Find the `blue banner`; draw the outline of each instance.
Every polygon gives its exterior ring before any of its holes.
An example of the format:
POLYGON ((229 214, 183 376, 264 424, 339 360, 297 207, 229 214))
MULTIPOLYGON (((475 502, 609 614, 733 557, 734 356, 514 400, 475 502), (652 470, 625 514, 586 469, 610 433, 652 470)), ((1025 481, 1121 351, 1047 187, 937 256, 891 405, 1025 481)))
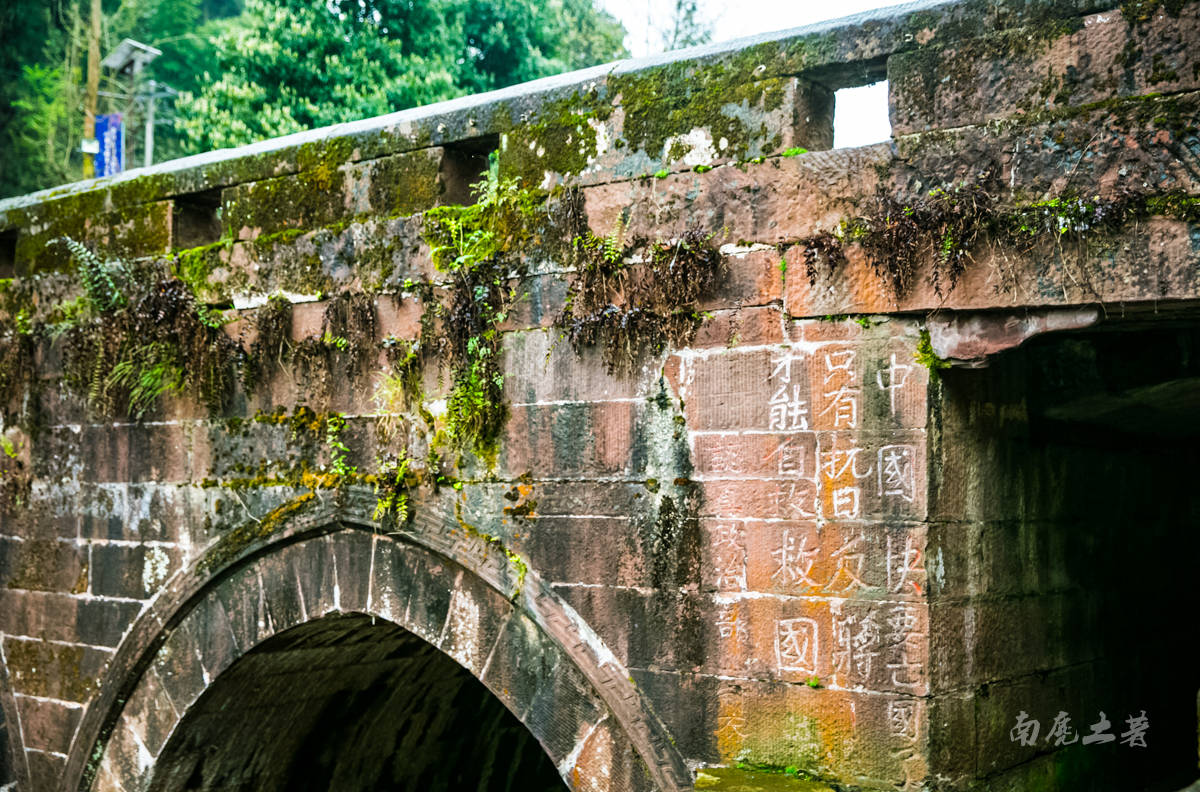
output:
POLYGON ((95 135, 99 145, 99 152, 95 156, 95 177, 111 176, 124 171, 124 152, 122 115, 118 113, 96 116, 95 135))

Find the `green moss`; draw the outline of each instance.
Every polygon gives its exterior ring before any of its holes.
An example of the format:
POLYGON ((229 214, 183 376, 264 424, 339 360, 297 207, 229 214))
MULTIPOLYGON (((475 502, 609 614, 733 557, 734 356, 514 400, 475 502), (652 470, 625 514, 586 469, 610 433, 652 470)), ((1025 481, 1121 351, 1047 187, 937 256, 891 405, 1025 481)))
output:
POLYGON ((197 570, 202 574, 208 574, 221 569, 253 545, 268 538, 287 527, 289 521, 308 507, 317 496, 311 491, 299 495, 276 508, 262 518, 244 523, 225 534, 211 547, 205 553, 197 564, 197 570))
POLYGON ((937 381, 939 370, 949 368, 951 364, 948 360, 942 358, 933 350, 930 335, 927 330, 922 330, 913 358, 921 365, 929 370, 931 380, 937 381))
POLYGON ((506 133, 505 145, 501 151, 501 174, 506 178, 514 177, 540 181, 545 170, 565 175, 581 173, 599 154, 597 126, 607 121, 613 112, 612 104, 598 88, 592 91, 576 91, 569 96, 540 103, 533 116, 517 125, 506 133))
POLYGON ((736 767, 721 767, 705 768, 697 771, 694 787, 698 790, 711 790, 715 792, 820 792, 832 792, 835 788, 810 778, 795 768, 790 768, 796 772, 788 772, 789 768, 770 765, 754 765, 740 762, 736 767))
POLYGON ((781 78, 758 79, 758 62, 753 56, 732 58, 714 63, 676 62, 609 78, 610 88, 619 96, 624 115, 624 139, 635 149, 641 149, 653 159, 679 161, 686 153, 673 139, 698 127, 707 130, 714 142, 724 138, 726 145, 721 154, 738 160, 761 155, 778 147, 780 138, 768 121, 767 114, 780 108, 784 100, 786 80, 781 78))
POLYGON ((1188 0, 1128 0, 1120 5, 1121 12, 1125 19, 1133 24, 1148 22, 1161 10, 1173 17, 1178 17, 1188 0))

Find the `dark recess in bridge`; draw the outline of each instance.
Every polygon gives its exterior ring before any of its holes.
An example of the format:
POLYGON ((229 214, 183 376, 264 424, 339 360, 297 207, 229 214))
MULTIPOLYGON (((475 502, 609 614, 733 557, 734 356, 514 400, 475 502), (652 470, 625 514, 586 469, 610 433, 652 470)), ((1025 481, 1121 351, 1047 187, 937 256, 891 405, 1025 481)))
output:
POLYGON ((450 658, 403 628, 367 616, 352 615, 323 618, 281 633, 253 649, 222 673, 183 718, 159 758, 150 788, 151 792, 251 790, 259 792, 412 790, 482 792, 562 790, 564 783, 537 741, 494 695, 450 658))

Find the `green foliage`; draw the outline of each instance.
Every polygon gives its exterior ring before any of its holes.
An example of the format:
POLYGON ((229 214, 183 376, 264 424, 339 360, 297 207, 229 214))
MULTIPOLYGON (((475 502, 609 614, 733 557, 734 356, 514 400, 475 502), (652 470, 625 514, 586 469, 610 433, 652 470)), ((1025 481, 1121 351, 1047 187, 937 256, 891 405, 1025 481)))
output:
POLYGON ((782 152, 781 156, 788 158, 798 156, 807 153, 808 149, 801 147, 791 147, 782 152))
POLYGON ((117 281, 125 277, 124 266, 118 261, 102 261, 97 254, 81 243, 69 237, 64 236, 58 240, 68 248, 77 266, 78 275, 84 290, 84 296, 94 309, 101 312, 110 310, 125 304, 125 297, 117 281))
POLYGON ((474 187, 478 203, 466 206, 439 206, 425 213, 425 233, 435 268, 449 278, 450 306, 441 306, 443 332, 438 345, 451 364, 453 383, 447 402, 446 438, 455 448, 472 449, 485 457, 494 455, 506 412, 502 397, 501 340, 498 325, 505 320, 517 296, 508 280, 521 261, 514 254, 532 238, 532 230, 545 195, 521 189, 515 181, 500 181, 494 169, 474 187))
POLYGON ((714 30, 713 21, 701 18, 700 3, 695 0, 674 0, 669 24, 662 31, 662 50, 668 51, 705 44, 712 40, 714 30))
POLYGON ((326 434, 325 439, 326 445, 329 450, 331 459, 330 470, 336 475, 342 477, 354 475, 357 471, 357 467, 348 464, 349 449, 342 440, 341 436, 346 424, 344 416, 335 413, 328 416, 325 423, 326 434))
MULTIPOLYGON (((809 677, 805 684, 809 687, 814 689, 821 688, 820 678, 814 675, 809 677)), ((789 772, 795 768, 788 768, 789 772)))
POLYGON ((124 414, 139 420, 168 392, 189 392, 214 411, 223 407, 231 394, 239 351, 238 345, 218 328, 220 323, 206 307, 198 305, 190 290, 182 282, 150 267, 135 274, 126 263, 105 260, 73 240, 65 240, 76 262, 84 295, 58 316, 60 324, 51 331, 62 351, 64 382, 86 400, 93 415, 111 417, 124 414))
POLYGON ((374 515, 375 520, 391 519, 397 524, 405 524, 411 516, 409 505, 411 488, 417 485, 419 481, 405 452, 380 461, 375 491, 377 500, 374 515))
POLYGON ((248 0, 242 22, 220 33, 215 40, 216 66, 210 79, 178 101, 179 123, 195 148, 212 148, 237 145, 313 127, 369 117, 474 92, 480 92, 622 56, 623 29, 586 0, 568 0, 551 6, 527 0, 378 0, 317 2, 310 0, 248 0))
POLYGON ((654 177, 658 179, 663 179, 667 178, 670 174, 669 170, 665 169, 658 170, 660 171, 655 172, 654 177))
POLYGON ((603 343, 610 371, 629 371, 643 352, 658 353, 669 345, 683 345, 690 340, 705 316, 699 309, 699 299, 713 289, 724 270, 725 262, 708 235, 692 230, 671 241, 648 242, 643 239, 628 240, 619 251, 614 248, 624 239, 624 230, 619 224, 613 236, 601 239, 588 230, 573 241, 579 257, 576 277, 569 287, 565 308, 556 321, 576 348, 603 343), (639 264, 626 263, 641 259, 639 264))

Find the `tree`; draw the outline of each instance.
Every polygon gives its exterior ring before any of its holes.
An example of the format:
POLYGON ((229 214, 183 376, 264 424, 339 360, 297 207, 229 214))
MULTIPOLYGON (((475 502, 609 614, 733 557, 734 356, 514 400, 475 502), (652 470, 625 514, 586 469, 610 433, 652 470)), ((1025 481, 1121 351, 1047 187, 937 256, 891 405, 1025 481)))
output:
POLYGON ((701 18, 700 3, 696 0, 674 0, 671 21, 663 34, 663 50, 669 51, 708 43, 713 39, 713 22, 701 18))
POLYGON ((495 0, 279 0, 248 0, 243 24, 222 34, 216 42, 217 68, 200 91, 178 98, 179 124, 194 146, 201 149, 236 145, 308 128, 362 118, 507 85, 622 56, 623 29, 612 18, 596 10, 589 0, 495 0))

